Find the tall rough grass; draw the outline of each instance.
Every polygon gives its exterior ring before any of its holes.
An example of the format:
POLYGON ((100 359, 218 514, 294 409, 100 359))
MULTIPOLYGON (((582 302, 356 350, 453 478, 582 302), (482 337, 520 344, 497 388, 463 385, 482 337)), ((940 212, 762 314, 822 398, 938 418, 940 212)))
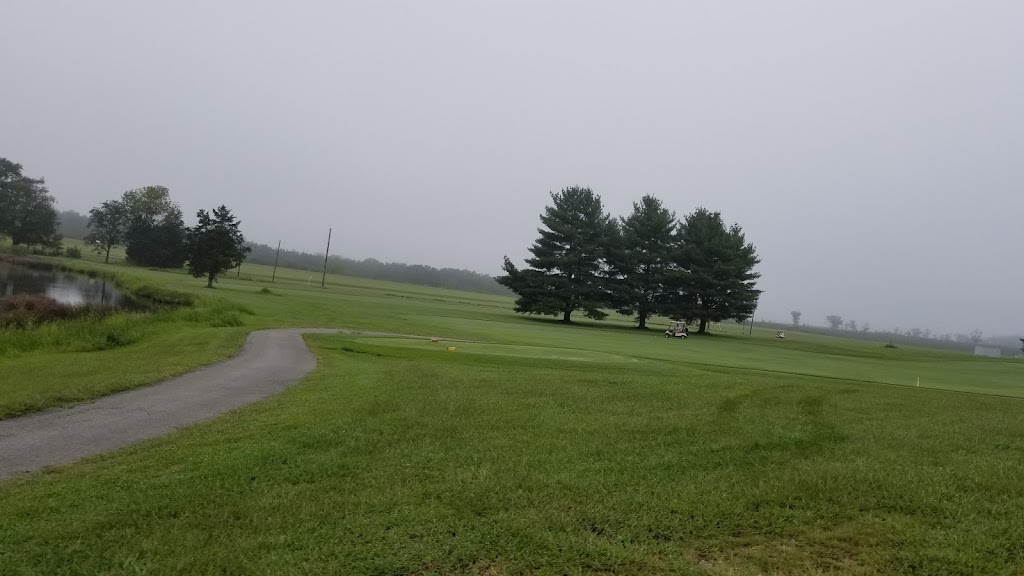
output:
POLYGON ((76 317, 62 318, 46 323, 32 325, 27 328, 0 328, 0 357, 40 351, 59 352, 87 352, 105 350, 126 346, 136 343, 155 331, 167 329, 168 325, 178 323, 211 327, 238 327, 244 324, 243 316, 253 314, 248 308, 222 299, 201 300, 194 307, 165 308, 147 311, 111 311, 105 314, 92 314, 76 317))
POLYGON ((147 331, 145 313, 122 313, 105 316, 94 316, 54 322, 28 329, 10 329, 0 330, 0 357, 4 356, 43 350, 65 352, 84 352, 104 350, 130 345, 140 340, 147 331))
POLYGON ((36 295, 19 294, 0 299, 0 329, 11 328, 25 329, 44 324, 93 316, 104 316, 113 312, 114 308, 108 305, 90 303, 79 305, 72 305, 59 302, 46 296, 36 295))

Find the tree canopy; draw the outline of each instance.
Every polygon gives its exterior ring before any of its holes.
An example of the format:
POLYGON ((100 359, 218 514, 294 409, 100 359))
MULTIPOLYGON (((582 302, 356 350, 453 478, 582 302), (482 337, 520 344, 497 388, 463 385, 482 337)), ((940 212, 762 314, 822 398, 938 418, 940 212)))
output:
POLYGON ((43 179, 29 178, 22 173, 22 166, 5 158, 0 158, 0 236, 10 237, 14 245, 41 246, 49 248, 59 248, 62 240, 58 227, 59 222, 54 199, 48 192, 43 179))
POLYGON ((678 318, 700 322, 698 333, 705 333, 709 322, 718 322, 728 319, 745 319, 753 315, 761 291, 754 287, 760 275, 752 270, 760 262, 753 244, 747 242, 741 228, 737 224, 727 227, 719 212, 712 212, 704 208, 698 208, 680 223, 678 237, 679 249, 674 253, 677 272, 671 283, 674 289, 668 309, 678 318))
POLYGON ((91 209, 89 213, 88 226, 90 230, 84 239, 88 244, 92 245, 94 251, 105 254, 105 263, 109 262, 111 248, 122 243, 126 234, 128 223, 128 215, 124 203, 116 201, 106 201, 99 207, 91 209))
POLYGON ((186 260, 185 248, 186 230, 180 208, 170 198, 169 190, 162 186, 148 186, 143 188, 129 190, 124 193, 121 200, 127 219, 127 227, 124 234, 124 241, 126 245, 126 256, 130 262, 137 265, 164 268, 181 268, 186 260))
POLYGON ((506 255, 503 268, 506 274, 496 280, 516 293, 515 311, 522 313, 561 316, 563 322, 569 322, 574 311, 581 310, 590 318, 603 320, 608 314, 602 310, 609 302, 606 255, 615 230, 615 224, 604 210, 601 198, 589 188, 573 186, 551 194, 552 202, 540 217, 543 227, 538 229, 540 236, 529 249, 533 257, 526 260, 528 268, 519 270, 506 255))
POLYGON ((732 319, 740 320, 752 317, 761 291, 756 288, 758 256, 738 225, 726 226, 719 213, 700 208, 681 221, 656 198, 648 195, 634 204, 632 214, 615 222, 605 213, 600 198, 588 188, 572 187, 551 195, 553 202, 541 216, 540 236, 529 249, 533 256, 526 259, 527 268, 519 269, 506 255, 503 265, 505 274, 496 280, 516 293, 515 310, 520 313, 555 315, 568 323, 574 310, 583 310, 588 318, 604 319, 608 308, 636 316, 639 327, 644 328, 649 318, 656 314, 700 323, 698 333, 705 333, 709 323, 732 319))
POLYGON ((663 206, 660 200, 647 194, 639 203, 633 203, 633 212, 627 217, 620 219, 619 234, 608 257, 614 278, 610 284, 614 303, 619 313, 636 316, 639 328, 644 328, 650 315, 665 311, 667 293, 666 286, 672 267, 671 257, 678 247, 675 235, 677 222, 675 214, 663 206))
POLYGON ((222 205, 213 210, 212 215, 207 210, 198 210, 197 215, 198 223, 187 232, 186 253, 189 270, 194 277, 207 277, 208 287, 212 288, 215 278, 225 271, 240 265, 251 248, 245 245, 245 239, 239 228, 241 223, 234 217, 226 206, 222 205))

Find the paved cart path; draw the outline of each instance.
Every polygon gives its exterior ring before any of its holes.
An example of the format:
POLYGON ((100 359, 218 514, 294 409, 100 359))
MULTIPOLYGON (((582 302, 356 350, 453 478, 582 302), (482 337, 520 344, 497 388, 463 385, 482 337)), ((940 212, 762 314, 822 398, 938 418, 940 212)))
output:
POLYGON ((0 421, 0 479, 22 472, 35 471, 50 465, 70 463, 87 456, 124 447, 218 415, 264 398, 292 385, 316 367, 316 360, 301 338, 304 333, 356 333, 385 336, 407 336, 392 334, 325 329, 273 329, 251 332, 241 352, 230 359, 156 384, 111 395, 83 404, 0 421))

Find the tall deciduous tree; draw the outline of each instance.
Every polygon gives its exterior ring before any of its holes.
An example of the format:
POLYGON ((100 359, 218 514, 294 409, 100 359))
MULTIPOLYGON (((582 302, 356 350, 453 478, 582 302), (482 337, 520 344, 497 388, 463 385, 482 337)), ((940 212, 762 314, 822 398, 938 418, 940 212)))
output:
POLYGON ((698 333, 706 333, 709 322, 747 318, 753 314, 761 291, 756 288, 756 281, 761 275, 752 270, 760 262, 753 244, 747 242, 739 225, 726 226, 719 213, 700 208, 684 218, 680 224, 678 238, 680 246, 674 257, 678 272, 670 278, 671 293, 669 309, 672 315, 682 319, 700 321, 698 333))
POLYGON ((844 322, 841 316, 837 315, 827 315, 826 318, 832 330, 838 330, 842 328, 844 322))
POLYGON ((89 230, 84 239, 88 244, 92 245, 94 251, 105 254, 105 263, 109 262, 110 252, 113 247, 122 243, 126 234, 128 223, 127 211, 123 203, 116 201, 104 201, 101 206, 91 209, 89 213, 88 226, 89 230))
POLYGON ((22 173, 22 166, 5 158, 0 158, 0 236, 9 236, 14 245, 43 246, 50 248, 59 248, 62 239, 58 229, 58 218, 54 203, 54 198, 49 194, 43 179, 29 178, 22 173))
POLYGON ((636 315, 639 329, 646 328, 647 319, 652 315, 663 311, 666 306, 666 280, 672 265, 672 255, 677 247, 675 233, 678 224, 674 213, 664 207, 659 199, 646 194, 639 203, 633 203, 633 212, 627 217, 621 219, 618 238, 609 256, 609 261, 614 278, 611 284, 614 302, 621 314, 636 315))
POLYGON ((792 320, 794 327, 799 327, 800 319, 802 315, 803 314, 799 311, 791 311, 790 313, 792 317, 792 320))
POLYGON ((551 195, 553 204, 547 207, 541 216, 542 228, 538 229, 540 236, 529 250, 534 256, 525 260, 529 268, 519 270, 506 255, 504 262, 505 275, 496 280, 517 294, 515 310, 520 313, 562 316, 562 322, 569 322, 574 311, 582 309, 587 317, 600 320, 608 315, 601 309, 609 304, 609 296, 606 258, 610 241, 615 231, 615 224, 604 210, 600 196, 583 187, 570 187, 551 195))
POLYGON ((181 268, 186 260, 185 250, 186 230, 180 208, 170 199, 169 190, 162 186, 149 186, 143 188, 126 191, 123 195, 121 201, 127 214, 128 224, 124 239, 126 244, 126 254, 129 261, 136 265, 166 268, 181 268))
POLYGON ((146 187, 129 190, 123 193, 121 201, 132 220, 145 220, 156 221, 167 215, 180 210, 177 204, 171 200, 169 189, 163 186, 152 185, 146 187))
POLYGON ((208 287, 212 288, 216 276, 227 270, 240 265, 251 248, 245 245, 245 239, 239 228, 240 223, 226 206, 222 205, 213 210, 212 216, 205 210, 199 210, 197 214, 198 224, 188 231, 186 252, 189 270, 195 278, 206 276, 208 280, 208 287))

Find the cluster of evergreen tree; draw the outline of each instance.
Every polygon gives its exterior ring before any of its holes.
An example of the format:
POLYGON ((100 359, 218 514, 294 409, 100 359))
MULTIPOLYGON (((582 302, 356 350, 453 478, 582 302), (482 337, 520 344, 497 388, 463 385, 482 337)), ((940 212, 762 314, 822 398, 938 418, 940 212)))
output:
MULTIPOLYGON (((358 260, 332 255, 327 262, 327 272, 358 277, 416 284, 434 287, 457 289, 485 293, 505 295, 509 294, 508 290, 499 284, 491 276, 468 270, 399 263, 387 263, 372 259, 358 260)), ((275 259, 280 267, 303 270, 320 271, 324 265, 324 253, 319 254, 283 249, 278 256, 276 248, 268 245, 255 243, 247 245, 253 250, 245 261, 253 263, 273 266, 275 259)))
POLYGON ((747 242, 739 225, 726 226, 719 213, 700 208, 680 220, 655 197, 645 196, 627 217, 615 219, 605 212, 600 197, 587 187, 571 187, 551 194, 552 202, 540 217, 539 237, 529 249, 533 257, 526 259, 527 268, 518 269, 506 255, 504 262, 505 275, 496 280, 516 294, 515 310, 521 313, 560 316, 567 323, 578 309, 591 319, 604 319, 609 309, 636 316, 640 329, 644 327, 653 314, 698 323, 702 334, 710 322, 751 317, 761 291, 754 286, 759 275, 752 270, 759 262, 754 245, 747 242))

